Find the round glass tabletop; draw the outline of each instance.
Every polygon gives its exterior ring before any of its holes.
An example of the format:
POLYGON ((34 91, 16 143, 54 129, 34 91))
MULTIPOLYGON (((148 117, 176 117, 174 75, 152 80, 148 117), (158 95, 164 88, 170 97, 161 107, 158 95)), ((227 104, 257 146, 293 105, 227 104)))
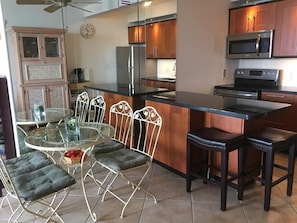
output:
POLYGON ((72 131, 68 131, 65 127, 64 123, 60 124, 52 124, 47 127, 38 128, 29 132, 25 139, 25 145, 33 149, 45 151, 66 151, 72 149, 81 149, 90 147, 94 145, 102 143, 106 141, 112 137, 114 133, 114 127, 110 125, 102 123, 95 123, 88 122, 84 123, 79 123, 79 132, 72 131))

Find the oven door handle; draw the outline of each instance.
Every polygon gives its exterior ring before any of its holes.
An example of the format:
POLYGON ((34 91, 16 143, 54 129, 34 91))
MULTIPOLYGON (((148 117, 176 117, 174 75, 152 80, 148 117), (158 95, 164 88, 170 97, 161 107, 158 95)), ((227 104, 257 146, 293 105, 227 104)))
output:
POLYGON ((254 99, 258 99, 258 93, 256 92, 249 92, 241 91, 227 90, 215 89, 214 94, 217 95, 229 97, 244 98, 254 99))
POLYGON ((259 34, 257 38, 256 45, 255 44, 256 49, 256 53, 258 57, 260 54, 260 47, 261 35, 259 34))

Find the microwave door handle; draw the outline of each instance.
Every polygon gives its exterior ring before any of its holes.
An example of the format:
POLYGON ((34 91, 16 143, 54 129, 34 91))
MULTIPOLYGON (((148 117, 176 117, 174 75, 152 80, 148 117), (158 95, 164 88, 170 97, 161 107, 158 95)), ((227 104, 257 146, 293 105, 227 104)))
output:
POLYGON ((260 45, 261 37, 259 34, 256 42, 256 53, 258 57, 260 53, 260 45))

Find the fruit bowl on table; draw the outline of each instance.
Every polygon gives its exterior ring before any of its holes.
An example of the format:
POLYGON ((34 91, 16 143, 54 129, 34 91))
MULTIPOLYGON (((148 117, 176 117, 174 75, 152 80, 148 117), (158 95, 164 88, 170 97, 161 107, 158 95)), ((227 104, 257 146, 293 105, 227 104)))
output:
MULTIPOLYGON (((80 163, 84 153, 84 151, 79 149, 77 150, 70 150, 65 152, 63 157, 64 161, 68 164, 78 164, 80 163)), ((86 154, 84 158, 84 161, 88 160, 88 155, 86 154)))

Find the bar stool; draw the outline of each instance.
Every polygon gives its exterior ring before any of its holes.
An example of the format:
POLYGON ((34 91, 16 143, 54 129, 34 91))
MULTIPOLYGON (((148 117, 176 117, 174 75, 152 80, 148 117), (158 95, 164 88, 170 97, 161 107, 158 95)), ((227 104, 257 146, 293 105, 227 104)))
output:
POLYGON ((239 134, 229 133, 220 130, 215 128, 203 128, 196 131, 188 132, 187 137, 187 170, 186 181, 187 183, 186 188, 187 192, 191 192, 191 182, 194 177, 203 179, 203 184, 210 180, 208 176, 208 170, 210 167, 213 168, 209 162, 208 154, 210 150, 211 151, 220 152, 221 156, 221 170, 220 168, 221 176, 220 182, 221 194, 221 210, 226 211, 227 186, 229 182, 231 182, 236 179, 238 179, 238 198, 239 200, 243 199, 239 195, 242 195, 243 185, 242 175, 243 169, 242 165, 243 159, 243 150, 244 136, 239 134), (234 150, 238 150, 238 174, 231 174, 228 169, 229 157, 229 153, 234 150), (191 162, 191 154, 193 151, 193 147, 191 150, 191 145, 194 145, 198 149, 202 150, 203 158, 202 163, 195 163, 191 162), (193 171, 202 166, 202 175, 193 171))
POLYGON ((258 150, 262 152, 262 164, 260 170, 262 171, 261 178, 250 174, 255 170, 253 170, 248 173, 243 173, 260 182, 265 186, 264 205, 264 210, 269 212, 271 196, 271 191, 272 187, 287 179, 287 195, 291 196, 292 192, 293 180, 294 175, 295 155, 295 145, 297 141, 297 133, 280 129, 268 127, 262 130, 251 134, 246 137, 247 146, 251 145, 251 148, 258 150), (277 152, 284 151, 289 150, 288 159, 288 166, 282 166, 274 162, 275 154, 277 152), (275 167, 286 171, 285 175, 273 181, 273 168, 275 167))

